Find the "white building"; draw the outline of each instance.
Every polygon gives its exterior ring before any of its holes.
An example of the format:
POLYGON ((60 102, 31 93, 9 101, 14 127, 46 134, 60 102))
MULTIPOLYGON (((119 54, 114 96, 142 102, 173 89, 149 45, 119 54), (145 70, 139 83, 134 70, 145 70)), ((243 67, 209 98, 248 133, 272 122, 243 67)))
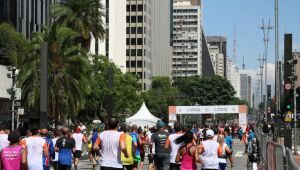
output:
POLYGON ((126 72, 126 0, 110 1, 104 1, 104 0, 100 2, 102 2, 105 8, 104 12, 106 16, 103 19, 106 30, 106 35, 104 40, 95 40, 93 37, 91 43, 90 52, 93 54, 99 54, 107 56, 111 62, 115 63, 118 68, 124 73, 126 72))
POLYGON ((173 7, 173 46, 172 69, 172 77, 185 77, 195 75, 202 75, 202 7, 201 0, 174 0, 173 7))
POLYGON ((228 81, 229 80, 236 92, 235 97, 241 98, 241 89, 240 74, 239 69, 237 67, 228 56, 227 58, 227 68, 226 73, 228 81))
POLYGON ((218 75, 222 77, 224 77, 224 56, 220 51, 219 47, 215 45, 209 45, 208 43, 208 47, 209 51, 213 64, 214 70, 216 75, 218 75))

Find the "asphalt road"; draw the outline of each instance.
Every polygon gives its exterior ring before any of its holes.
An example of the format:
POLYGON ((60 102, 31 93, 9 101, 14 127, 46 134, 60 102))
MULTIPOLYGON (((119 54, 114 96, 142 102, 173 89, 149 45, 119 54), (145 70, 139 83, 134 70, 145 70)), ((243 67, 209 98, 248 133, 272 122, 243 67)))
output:
MULTIPOLYGON (((244 144, 238 140, 234 140, 234 144, 233 148, 234 152, 233 154, 234 158, 234 167, 232 168, 228 167, 227 169, 229 170, 250 170, 254 169, 255 170, 257 168, 252 168, 252 165, 249 165, 247 169, 247 156, 248 155, 244 154, 244 144)), ((88 161, 90 160, 81 160, 78 169, 81 170, 85 170, 92 169, 92 164, 88 161)), ((143 169, 144 170, 148 170, 148 162, 145 158, 145 165, 143 169)), ((95 169, 100 170, 100 168, 99 166, 95 169)), ((199 170, 201 169, 199 165, 199 170)))

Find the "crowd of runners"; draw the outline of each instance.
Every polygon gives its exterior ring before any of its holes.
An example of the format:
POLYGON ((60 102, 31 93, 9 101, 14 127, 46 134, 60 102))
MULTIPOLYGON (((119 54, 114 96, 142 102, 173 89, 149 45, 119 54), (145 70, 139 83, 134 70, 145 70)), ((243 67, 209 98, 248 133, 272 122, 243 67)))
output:
POLYGON ((254 136, 254 128, 249 126, 243 131, 241 127, 224 125, 208 126, 184 126, 178 122, 174 123, 173 127, 168 126, 162 121, 158 121, 156 126, 149 128, 148 126, 142 127, 135 125, 130 126, 125 124, 119 123, 116 118, 112 118, 106 123, 104 131, 100 132, 98 128, 94 128, 88 133, 86 127, 81 123, 72 130, 66 127, 51 131, 47 129, 40 129, 34 126, 26 131, 26 136, 22 137, 19 131, 13 131, 11 132, 4 127, 0 127, 0 170, 19 170, 23 169, 34 170, 66 170, 77 169, 83 155, 87 155, 93 166, 91 169, 95 169, 99 165, 102 170, 116 170, 121 169, 132 170, 140 170, 145 169, 144 163, 146 157, 149 170, 176 170, 217 169, 221 170, 234 166, 234 161, 232 156, 233 150, 233 138, 238 138, 245 143, 245 153, 254 136))

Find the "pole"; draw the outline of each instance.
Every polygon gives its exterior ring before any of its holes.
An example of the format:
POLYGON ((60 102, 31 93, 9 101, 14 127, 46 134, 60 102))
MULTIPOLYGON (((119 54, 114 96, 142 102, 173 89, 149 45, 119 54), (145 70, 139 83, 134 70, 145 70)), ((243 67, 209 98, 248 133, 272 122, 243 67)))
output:
POLYGON ((275 0, 275 61, 276 65, 275 76, 275 93, 276 105, 276 109, 277 115, 279 114, 280 110, 280 102, 281 98, 280 87, 280 75, 279 56, 279 36, 278 13, 278 0, 275 0))
MULTIPOLYGON (((48 60, 47 56, 48 52, 48 44, 47 42, 43 42, 41 49, 41 53, 40 68, 41 71, 40 76, 41 77, 40 84, 40 128, 48 128, 48 95, 47 90, 48 82, 48 60)), ((56 124, 55 126, 57 126, 56 124)))
POLYGON ((11 96, 11 103, 12 101, 11 112, 12 120, 11 124, 12 128, 11 126, 12 132, 15 128, 15 90, 16 92, 15 85, 16 81, 15 80, 15 72, 16 70, 14 66, 12 66, 12 81, 11 96))
MULTIPOLYGON (((296 118, 297 114, 297 103, 296 98, 297 100, 296 84, 296 80, 297 79, 293 78, 293 83, 294 87, 293 92, 294 112, 293 116, 294 120, 294 153, 295 155, 299 154, 297 152, 297 144, 296 140, 297 136, 297 116, 296 118)), ((297 66, 295 63, 293 66, 293 77, 297 76, 296 75, 296 72, 297 66)), ((294 55, 293 58, 294 60, 298 60, 296 58, 296 55, 294 55)))

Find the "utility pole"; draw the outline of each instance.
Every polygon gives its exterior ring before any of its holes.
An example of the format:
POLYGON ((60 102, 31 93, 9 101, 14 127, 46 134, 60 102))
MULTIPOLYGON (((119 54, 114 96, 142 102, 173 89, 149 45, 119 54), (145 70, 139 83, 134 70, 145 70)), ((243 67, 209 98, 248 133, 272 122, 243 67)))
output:
POLYGON ((260 78, 260 103, 263 103, 263 73, 264 67, 263 62, 264 64, 264 60, 259 54, 258 62, 259 60, 260 68, 260 73, 258 74, 260 78))
POLYGON ((274 0, 275 12, 275 66, 276 64, 275 73, 275 90, 276 108, 277 118, 281 109, 280 106, 281 95, 281 91, 280 72, 281 71, 279 55, 279 26, 278 22, 279 18, 278 14, 279 10, 278 4, 278 0, 274 0))
POLYGON ((11 88, 7 89, 8 94, 11 96, 11 119, 12 117, 11 126, 11 130, 13 131, 15 128, 15 112, 16 114, 15 107, 15 103, 16 87, 16 67, 12 66, 8 66, 7 69, 7 70, 12 73, 7 73, 7 77, 12 79, 12 84, 11 88))
MULTIPOLYGON (((260 27, 259 28, 263 30, 263 34, 264 38, 263 37, 264 45, 264 55, 263 59, 264 57, 265 71, 265 92, 266 94, 268 82, 267 81, 267 71, 268 71, 267 67, 268 51, 269 37, 269 33, 270 31, 273 27, 270 26, 270 18, 269 21, 268 25, 265 25, 265 23, 263 19, 262 20, 262 26, 260 27)), ((266 118, 266 122, 268 122, 267 113, 267 95, 265 94, 264 109, 265 114, 266 118)))

